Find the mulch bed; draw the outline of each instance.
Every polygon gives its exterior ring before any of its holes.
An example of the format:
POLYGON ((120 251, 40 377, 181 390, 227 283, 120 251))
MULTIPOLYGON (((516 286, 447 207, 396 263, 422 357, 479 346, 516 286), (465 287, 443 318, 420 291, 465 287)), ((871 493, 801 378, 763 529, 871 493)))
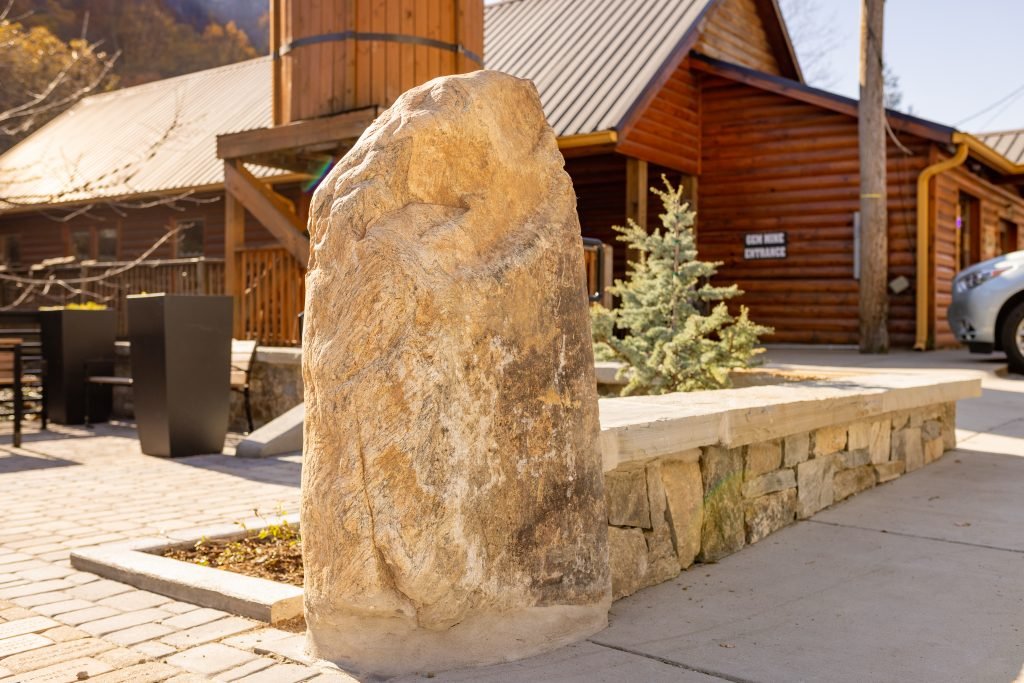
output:
POLYGON ((285 524, 252 533, 241 539, 229 541, 203 539, 190 548, 171 549, 164 552, 165 557, 257 577, 299 586, 303 586, 303 569, 301 551, 301 539, 298 531, 295 527, 285 524))

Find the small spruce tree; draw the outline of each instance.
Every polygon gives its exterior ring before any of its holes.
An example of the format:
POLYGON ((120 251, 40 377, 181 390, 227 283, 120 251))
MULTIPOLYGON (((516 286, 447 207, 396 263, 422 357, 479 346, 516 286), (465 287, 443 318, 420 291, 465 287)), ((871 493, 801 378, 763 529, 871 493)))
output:
POLYGON ((698 261, 693 228, 695 214, 682 199, 682 188, 675 188, 664 178, 666 191, 651 190, 663 200, 665 212, 660 216, 663 227, 650 233, 632 221, 625 227, 615 226, 619 239, 641 255, 641 259, 631 264, 627 281, 617 280, 608 291, 620 299, 620 307, 611 310, 599 305, 592 306, 592 325, 596 358, 603 360, 615 360, 624 364, 619 376, 629 380, 621 395, 652 394, 722 388, 730 385, 730 370, 749 367, 753 358, 764 350, 759 347, 759 336, 773 332, 771 328, 756 324, 749 319, 747 307, 741 306, 738 317, 731 315, 725 302, 742 294, 736 285, 725 287, 712 286, 709 281, 721 263, 698 261))

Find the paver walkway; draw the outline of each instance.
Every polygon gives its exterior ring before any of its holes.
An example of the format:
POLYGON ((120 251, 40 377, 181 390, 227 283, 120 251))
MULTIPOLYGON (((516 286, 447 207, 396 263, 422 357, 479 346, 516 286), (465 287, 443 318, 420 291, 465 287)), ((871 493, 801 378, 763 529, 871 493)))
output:
POLYGON ((141 455, 132 429, 101 426, 96 434, 71 427, 43 435, 28 433, 21 449, 0 448, 0 683, 87 680, 105 682, 223 680, 287 682, 353 680, 345 676, 308 665, 302 653, 302 636, 269 628, 262 623, 170 599, 71 568, 69 550, 202 526, 252 519, 255 513, 297 512, 299 501, 300 457, 248 460, 219 455, 168 460, 141 455))
MULTIPOLYGON (((1024 497, 1024 380, 997 378, 992 366, 960 354, 894 355, 883 359, 803 350, 769 354, 777 363, 976 368, 985 378, 985 397, 960 405, 960 449, 925 469, 859 495, 810 521, 800 522, 718 564, 697 566, 674 580, 614 603, 610 628, 583 643, 522 662, 437 675, 437 681, 578 681, 582 683, 644 681, 1013 681, 1024 681, 1024 497)), ((299 500, 300 459, 237 460, 227 455, 169 460, 141 456, 131 429, 102 427, 97 437, 71 428, 41 440, 29 433, 21 450, 0 446, 0 682, 129 681, 352 681, 351 677, 312 666, 301 655, 302 637, 224 613, 168 599, 72 569, 67 556, 72 548, 251 518, 253 513, 296 512, 299 500)))

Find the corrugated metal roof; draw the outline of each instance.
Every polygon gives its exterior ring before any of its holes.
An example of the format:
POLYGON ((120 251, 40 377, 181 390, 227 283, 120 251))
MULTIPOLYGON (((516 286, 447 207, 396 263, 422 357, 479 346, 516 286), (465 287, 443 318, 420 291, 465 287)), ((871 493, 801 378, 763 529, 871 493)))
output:
POLYGON ((1024 164, 1024 129, 1016 130, 974 134, 978 139, 1014 164, 1024 164))
POLYGON ((485 61, 486 67, 533 80, 536 84, 549 121, 559 136, 587 133, 616 128, 649 83, 713 0, 506 0, 488 7, 485 16, 485 61))
MULTIPOLYGON (((271 58, 265 57, 89 97, 81 101, 0 157, 0 198, 0 208, 13 208, 25 204, 54 204, 180 190, 223 183, 222 163, 216 156, 216 135, 264 127, 271 124, 271 58)), ((281 171, 254 169, 263 176, 281 171)))
MULTIPOLYGON (((20 205, 66 203, 216 185, 224 182, 221 163, 216 156, 216 135, 271 126, 271 61, 266 57, 86 98, 0 158, 0 198, 0 210, 20 205)), ((713 0, 507 0, 485 7, 485 66, 535 81, 549 121, 560 137, 616 128, 713 0)), ((264 177, 274 171, 259 169, 264 177)))

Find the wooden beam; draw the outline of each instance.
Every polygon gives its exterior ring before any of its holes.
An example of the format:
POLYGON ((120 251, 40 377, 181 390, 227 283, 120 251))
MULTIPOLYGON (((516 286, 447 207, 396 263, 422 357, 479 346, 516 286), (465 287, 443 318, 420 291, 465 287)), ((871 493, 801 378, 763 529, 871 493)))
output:
POLYGON ((307 266, 309 257, 309 240, 301 220, 295 212, 290 202, 259 181, 237 161, 226 161, 225 166, 225 182, 228 194, 235 198, 267 228, 288 252, 294 256, 304 270, 307 266))
POLYGON ((626 194, 627 218, 632 219, 646 230, 648 225, 648 211, 647 211, 649 188, 648 162, 634 158, 627 158, 627 181, 626 194))
MULTIPOLYGON (((648 162, 636 158, 628 157, 627 162, 626 204, 627 218, 633 220, 646 231, 648 230, 648 197, 649 193, 648 168, 648 162)), ((627 248, 627 260, 631 262, 637 262, 641 260, 643 255, 635 249, 627 248)))
POLYGON ((379 114, 377 106, 328 117, 300 121, 281 126, 217 136, 217 155, 223 159, 240 159, 249 156, 291 150, 300 150, 321 147, 332 148, 357 139, 379 114))
POLYGON ((238 257, 236 252, 244 247, 245 239, 245 209, 230 192, 225 192, 225 250, 224 254, 225 282, 225 293, 233 298, 234 302, 233 311, 233 336, 240 339, 242 335, 241 323, 242 289, 241 274, 238 269, 238 257))

